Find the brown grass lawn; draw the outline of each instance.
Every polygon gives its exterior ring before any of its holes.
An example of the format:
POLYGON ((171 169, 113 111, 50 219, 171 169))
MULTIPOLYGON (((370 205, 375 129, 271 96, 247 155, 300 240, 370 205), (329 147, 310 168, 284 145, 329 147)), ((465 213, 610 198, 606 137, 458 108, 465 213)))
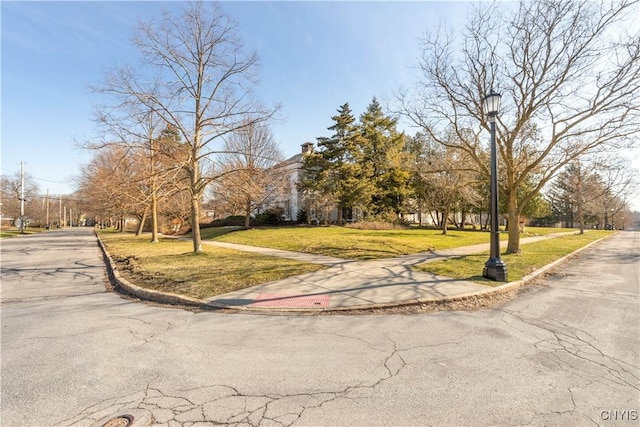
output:
POLYGON ((176 293, 198 298, 205 298, 301 274, 319 270, 326 267, 296 261, 207 246, 202 253, 193 254, 191 242, 167 238, 163 238, 156 244, 149 243, 149 234, 136 238, 133 234, 104 231, 100 231, 99 235, 122 274, 128 279, 139 286, 160 291, 176 293))

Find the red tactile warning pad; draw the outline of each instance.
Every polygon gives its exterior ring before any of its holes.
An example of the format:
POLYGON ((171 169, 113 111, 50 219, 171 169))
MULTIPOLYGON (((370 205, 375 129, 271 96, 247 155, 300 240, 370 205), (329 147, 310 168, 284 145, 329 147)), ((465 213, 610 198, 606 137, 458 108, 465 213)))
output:
POLYGON ((330 300, 331 294, 307 295, 289 295, 283 294, 261 293, 255 299, 251 306, 259 307, 328 307, 330 300))

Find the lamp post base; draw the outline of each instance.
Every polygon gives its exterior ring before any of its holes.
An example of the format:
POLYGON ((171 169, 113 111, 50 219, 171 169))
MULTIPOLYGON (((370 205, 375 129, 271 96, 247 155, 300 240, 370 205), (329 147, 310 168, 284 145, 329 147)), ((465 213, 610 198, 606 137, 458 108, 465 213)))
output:
POLYGON ((503 282, 507 282, 507 267, 505 263, 501 259, 497 258, 490 258, 485 264, 483 272, 483 277, 487 278, 491 280, 503 282))

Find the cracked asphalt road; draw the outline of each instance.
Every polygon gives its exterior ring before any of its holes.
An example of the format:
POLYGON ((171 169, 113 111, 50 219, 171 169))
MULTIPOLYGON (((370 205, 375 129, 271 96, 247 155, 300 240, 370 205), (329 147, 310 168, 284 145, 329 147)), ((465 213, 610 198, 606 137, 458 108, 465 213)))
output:
POLYGON ((560 273, 522 291, 516 299, 489 310, 402 315, 318 316, 199 313, 127 300, 107 290, 105 267, 90 229, 72 229, 2 241, 1 368, 1 425, 6 426, 87 426, 122 409, 148 410, 157 426, 245 425, 249 426, 332 425, 637 425, 640 408, 640 233, 623 232, 587 250, 564 267, 560 273))

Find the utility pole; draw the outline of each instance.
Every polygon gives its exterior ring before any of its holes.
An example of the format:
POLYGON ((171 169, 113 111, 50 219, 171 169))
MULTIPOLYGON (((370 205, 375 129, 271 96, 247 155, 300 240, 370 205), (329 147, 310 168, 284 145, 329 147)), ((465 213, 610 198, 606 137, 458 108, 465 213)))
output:
POLYGON ((64 206, 64 211, 62 225, 63 228, 66 227, 67 210, 67 208, 68 207, 64 206))
POLYGON ((58 227, 61 228, 63 227, 62 220, 62 198, 60 194, 59 199, 59 216, 58 227))
POLYGON ((23 234, 24 232, 24 161, 21 161, 21 186, 20 207, 20 233, 23 234))
POLYGON ((46 219, 45 228, 47 229, 51 228, 49 226, 49 209, 50 205, 49 200, 49 190, 47 187, 46 202, 46 219))

